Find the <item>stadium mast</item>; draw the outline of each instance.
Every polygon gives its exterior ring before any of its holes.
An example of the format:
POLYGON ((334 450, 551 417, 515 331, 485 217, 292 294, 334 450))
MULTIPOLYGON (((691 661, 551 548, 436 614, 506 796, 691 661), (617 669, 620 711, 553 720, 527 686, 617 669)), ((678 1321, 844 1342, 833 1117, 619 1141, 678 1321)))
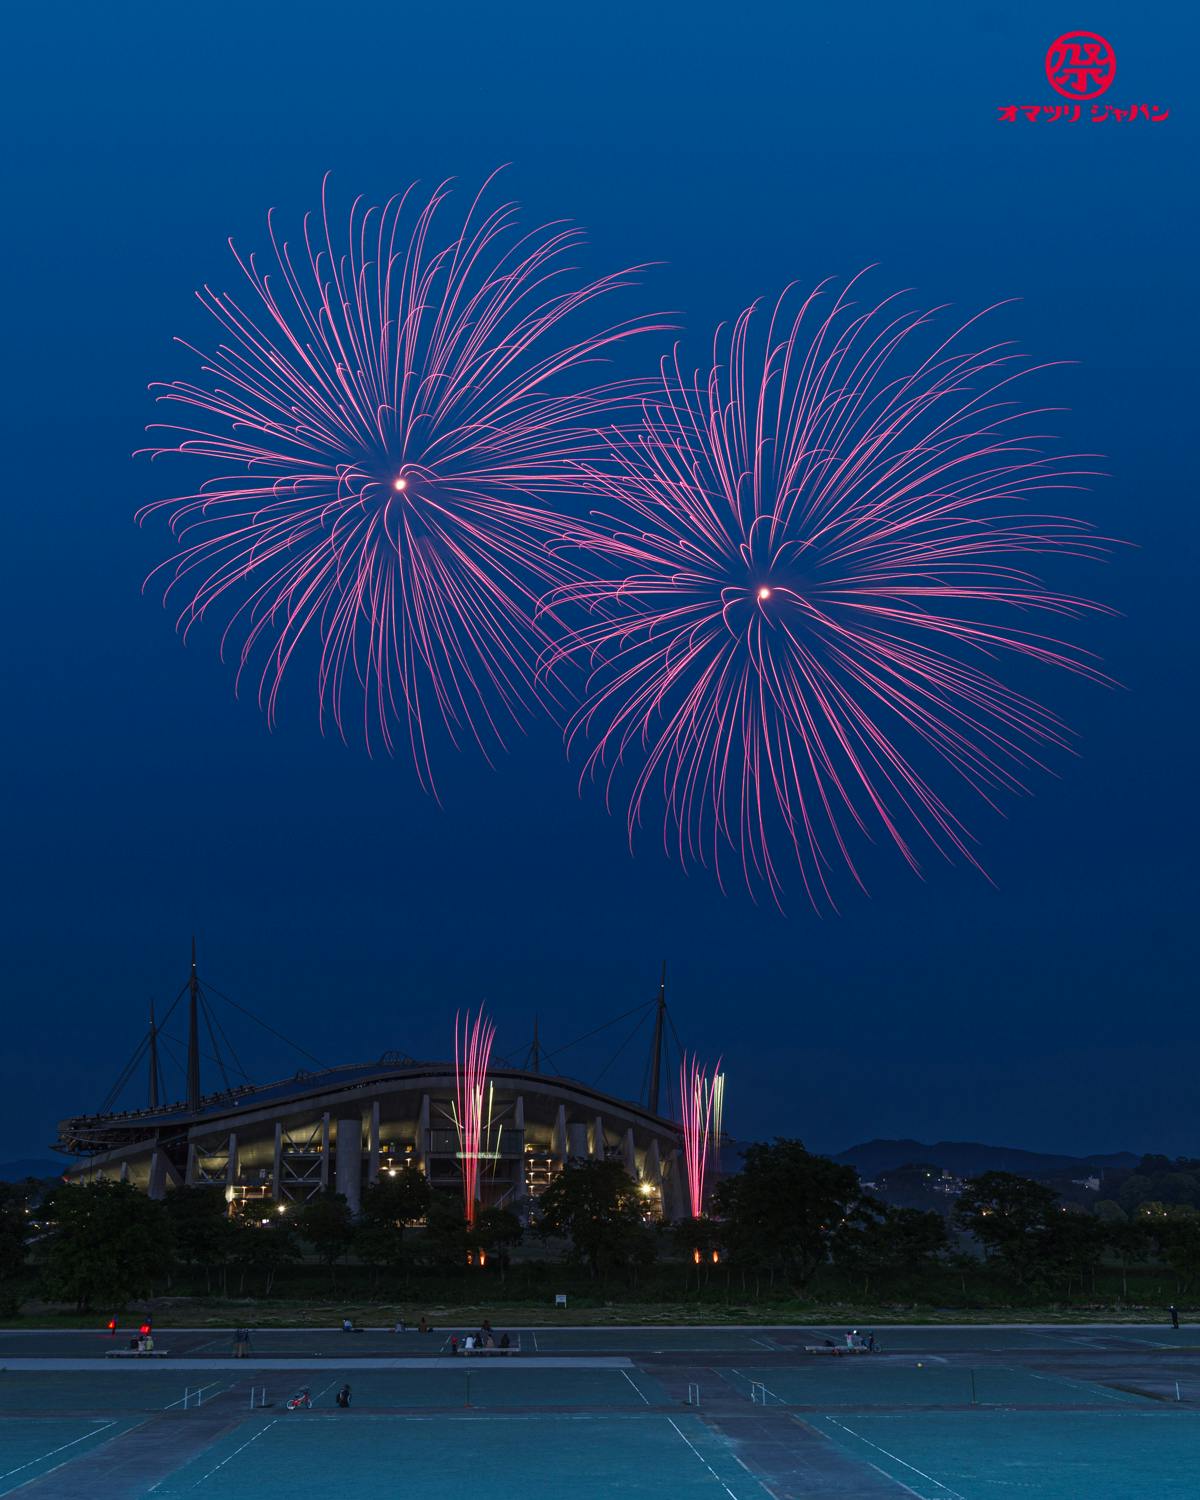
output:
POLYGON ((665 985, 667 961, 663 960, 653 1036, 648 1097, 648 1105, 651 1112, 657 1116, 659 1109, 664 1025, 666 1014, 665 985))
POLYGON ((156 1109, 159 1105, 159 1094, 160 1084, 157 1030, 155 1016, 154 1002, 151 998, 148 1042, 149 1060, 149 1093, 148 1104, 151 1109, 156 1109))
POLYGON ((187 1109, 191 1112, 198 1112, 200 1105, 200 1057, 198 1031, 198 1006, 199 990, 196 961, 196 942, 193 934, 191 953, 191 966, 188 984, 189 1003, 186 1096, 187 1109))

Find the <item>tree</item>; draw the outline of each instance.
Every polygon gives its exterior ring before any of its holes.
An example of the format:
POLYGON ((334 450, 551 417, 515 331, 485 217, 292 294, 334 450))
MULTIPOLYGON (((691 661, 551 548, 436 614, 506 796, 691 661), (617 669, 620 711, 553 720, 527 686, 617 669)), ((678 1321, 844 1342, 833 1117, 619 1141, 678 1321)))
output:
POLYGON ((206 1292, 211 1293, 214 1272, 221 1272, 222 1291, 225 1289, 225 1273, 231 1257, 234 1233, 224 1195, 216 1186, 184 1186, 169 1192, 164 1202, 164 1209, 171 1232, 176 1258, 183 1263, 200 1269, 204 1272, 206 1292))
POLYGON ((1162 1257, 1179 1278, 1179 1294, 1189 1293, 1200 1276, 1200 1214, 1189 1205, 1178 1205, 1169 1209, 1164 1219, 1155 1226, 1154 1233, 1162 1257))
POLYGON ((397 1267, 403 1263, 404 1254, 403 1235, 406 1227, 427 1217, 432 1193, 424 1173, 413 1167, 406 1167, 393 1177, 389 1174, 367 1188, 363 1196, 361 1221, 358 1230, 358 1250, 364 1260, 376 1267, 397 1267))
POLYGON ((171 1237, 163 1204, 148 1198, 130 1183, 100 1180, 81 1185, 65 1184, 52 1191, 41 1212, 49 1227, 38 1248, 46 1292, 54 1299, 74 1302, 77 1312, 88 1312, 98 1300, 116 1309, 133 1297, 150 1295, 157 1280, 166 1275, 171 1264, 171 1237))
MULTIPOLYGON (((1128 1271, 1132 1265, 1144 1262, 1150 1251, 1151 1237, 1145 1224, 1136 1220, 1127 1220, 1118 1205, 1113 1204, 1122 1218, 1117 1219, 1106 1216, 1102 1221, 1107 1247, 1116 1259, 1121 1270, 1123 1299, 1128 1298, 1128 1271)), ((1097 1215, 1104 1206, 1102 1202, 1097 1207, 1097 1215)))
POLYGON ((1029 1179, 1005 1172, 992 1171, 968 1181, 955 1206, 954 1221, 961 1228, 972 1234, 989 1256, 996 1259, 1024 1286, 1033 1279, 1044 1262, 1047 1248, 1047 1233, 1052 1217, 1057 1214, 1058 1195, 1051 1189, 1029 1179))
POLYGON ((848 1217, 845 1226, 833 1237, 833 1261, 863 1274, 865 1290, 872 1276, 913 1274, 931 1266, 949 1249, 945 1220, 937 1212, 908 1208, 896 1208, 864 1197, 848 1217))
POLYGON ((336 1265, 350 1250, 354 1236, 354 1224, 346 1196, 329 1191, 312 1197, 300 1209, 296 1222, 297 1231, 309 1244, 319 1259, 330 1271, 331 1287, 336 1290, 336 1265))
POLYGON ((855 1169, 809 1153, 800 1141, 781 1138, 770 1144, 753 1144, 745 1150, 743 1171, 720 1182, 713 1197, 716 1213, 723 1218, 732 1261, 746 1268, 780 1274, 794 1287, 805 1286, 828 1255, 830 1243, 861 1199, 855 1169))
POLYGON ((239 1295, 244 1292, 247 1272, 260 1272, 263 1277, 263 1296, 270 1297, 278 1270, 301 1259, 295 1229, 287 1222, 277 1221, 268 1226, 262 1226, 246 1221, 235 1221, 231 1258, 241 1271, 239 1295))
POLYGON ((654 1245, 646 1226, 636 1185, 618 1160, 595 1159, 570 1163, 548 1186, 537 1201, 537 1232, 544 1238, 559 1236, 569 1239, 575 1255, 587 1266, 592 1277, 599 1277, 620 1266, 633 1272, 654 1258, 654 1245))
POLYGON ((16 1282, 25 1265, 29 1216, 28 1191, 13 1184, 0 1183, 0 1316, 15 1316, 19 1309, 20 1300, 16 1290, 16 1282))
POLYGON ((475 1248, 494 1258, 499 1269, 502 1283, 506 1280, 511 1248, 520 1242, 523 1236, 523 1227, 515 1214, 503 1208, 484 1208, 477 1211, 475 1224, 469 1228, 467 1237, 475 1248))
POLYGON ((424 1247, 432 1264, 465 1268, 468 1248, 467 1224, 464 1213, 462 1195, 449 1190, 432 1193, 426 1220, 424 1247))
POLYGON ((1108 1242, 1107 1226, 1085 1212, 1060 1210, 1050 1216, 1043 1238, 1043 1260, 1048 1271, 1065 1276, 1067 1297, 1071 1294, 1072 1281, 1077 1278, 1082 1292, 1089 1274, 1094 1279, 1095 1268, 1108 1242))

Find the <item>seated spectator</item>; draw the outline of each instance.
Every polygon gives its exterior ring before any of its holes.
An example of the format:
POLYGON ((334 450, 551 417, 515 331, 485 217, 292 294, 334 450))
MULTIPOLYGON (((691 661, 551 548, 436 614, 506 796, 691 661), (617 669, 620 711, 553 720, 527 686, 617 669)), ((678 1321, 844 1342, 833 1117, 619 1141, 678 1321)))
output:
POLYGON ((500 1347, 507 1350, 510 1346, 510 1335, 506 1332, 501 1335, 500 1342, 500 1347))
POLYGON ((474 1351, 476 1346, 476 1340, 474 1335, 469 1334, 465 1336, 464 1345, 464 1351, 469 1353, 474 1351))

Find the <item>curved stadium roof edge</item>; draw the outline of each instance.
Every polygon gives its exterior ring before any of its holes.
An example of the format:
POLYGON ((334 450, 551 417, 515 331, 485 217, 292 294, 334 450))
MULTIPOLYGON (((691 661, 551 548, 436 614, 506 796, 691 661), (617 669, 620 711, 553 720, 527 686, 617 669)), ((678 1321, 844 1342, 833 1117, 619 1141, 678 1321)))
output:
MULTIPOLYGON (((132 1130, 177 1125, 181 1126, 253 1113, 256 1109, 294 1102, 298 1104, 315 1096, 365 1088, 392 1081, 414 1085, 423 1080, 452 1080, 456 1074, 452 1061, 390 1062, 381 1059, 371 1063, 341 1065, 321 1072, 303 1071, 287 1079, 260 1086, 249 1085, 202 1097, 198 1111, 189 1110, 184 1102, 120 1113, 76 1115, 68 1123, 78 1129, 89 1125, 132 1130)), ((677 1123, 654 1113, 641 1104, 625 1100, 570 1077, 509 1067, 493 1067, 488 1070, 489 1079, 510 1084, 520 1082, 532 1090, 564 1091, 639 1118, 651 1125, 678 1130, 677 1123)))

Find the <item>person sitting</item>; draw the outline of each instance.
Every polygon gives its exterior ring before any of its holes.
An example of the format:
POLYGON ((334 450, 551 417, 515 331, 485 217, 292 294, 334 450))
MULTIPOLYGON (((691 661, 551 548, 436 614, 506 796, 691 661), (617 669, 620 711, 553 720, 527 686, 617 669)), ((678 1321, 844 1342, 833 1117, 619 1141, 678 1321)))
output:
POLYGON ((394 1330, 395 1334, 402 1334, 407 1332, 407 1327, 406 1320, 402 1318, 395 1323, 394 1330))
POLYGON ((476 1345, 475 1335, 467 1334, 464 1340, 464 1352, 469 1353, 474 1352, 476 1345))
POLYGON ((349 1318, 344 1318, 342 1322, 342 1331, 347 1333, 354 1332, 353 1321, 349 1318))
POLYGON ((154 1339, 152 1333, 147 1333, 142 1340, 142 1348, 145 1353, 151 1353, 154 1349, 154 1339))
POLYGON ((500 1348, 507 1350, 510 1346, 510 1335, 506 1332, 501 1335, 500 1342, 500 1348))
POLYGON ((336 1398, 336 1403, 339 1408, 344 1409, 348 1409, 351 1401, 351 1389, 348 1383, 343 1385, 337 1393, 336 1398))
POLYGON ((452 1355, 456 1355, 459 1351, 459 1341, 457 1335, 452 1335, 450 1339, 450 1351, 452 1355))
POLYGON ((425 1315, 421 1315, 418 1328, 419 1333, 424 1334, 431 1332, 431 1325, 429 1324, 425 1315))
POLYGON ((483 1339, 482 1344, 483 1348, 495 1350, 496 1343, 490 1329, 483 1339))

